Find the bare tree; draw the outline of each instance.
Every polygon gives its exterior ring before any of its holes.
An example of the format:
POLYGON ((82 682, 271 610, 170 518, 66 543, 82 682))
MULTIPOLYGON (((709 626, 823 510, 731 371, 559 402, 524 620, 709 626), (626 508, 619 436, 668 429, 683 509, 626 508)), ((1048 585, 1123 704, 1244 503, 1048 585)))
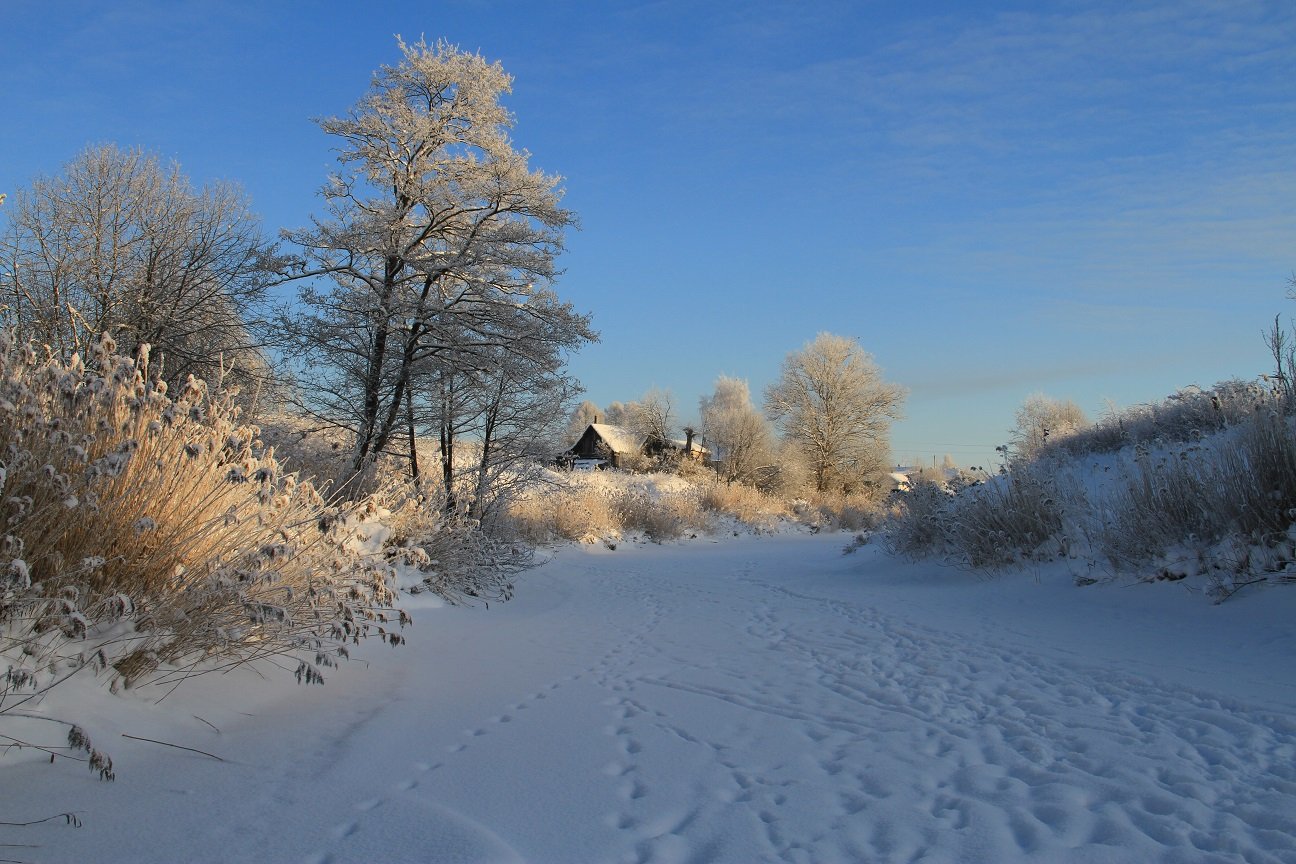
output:
POLYGON ((7 322, 23 337, 46 343, 63 358, 86 350, 108 331, 127 352, 146 342, 152 346, 153 365, 174 383, 191 374, 214 380, 223 367, 241 367, 245 373, 264 369, 264 359, 249 337, 249 317, 272 278, 274 259, 243 192, 233 184, 215 183, 196 191, 175 162, 164 167, 154 155, 109 145, 90 147, 66 165, 59 177, 38 179, 15 195, 11 214, 0 240, 0 293, 5 297, 7 322))
POLYGON ((675 409, 673 396, 669 391, 654 387, 647 391, 640 399, 633 403, 629 426, 637 433, 652 447, 663 448, 672 440, 675 409))
POLYGON ((673 397, 669 392, 653 387, 639 399, 625 402, 615 401, 609 403, 604 411, 603 422, 625 429, 637 435, 642 441, 660 444, 670 439, 675 409, 673 397))
POLYGON ((817 492, 854 489, 882 470, 889 458, 889 433, 891 421, 898 419, 905 394, 904 388, 885 382, 876 363, 853 339, 822 332, 816 338, 784 359, 780 377, 765 392, 765 414, 779 426, 786 441, 792 444, 810 466, 817 492))
POLYGON ((427 407, 418 411, 434 424, 440 444, 442 482, 447 512, 463 512, 477 520, 483 519, 530 474, 527 464, 553 456, 554 446, 572 400, 581 388, 565 371, 564 353, 589 339, 584 317, 569 320, 571 313, 550 294, 535 296, 525 310, 516 310, 512 320, 501 315, 495 325, 509 334, 500 344, 466 339, 452 352, 441 355, 435 364, 426 364, 416 372, 411 392, 419 395, 427 407), (540 316, 531 314, 536 306, 559 306, 540 316))
POLYGON ((1028 397, 1016 412, 1016 425, 1012 435, 1013 446, 1016 458, 1027 460, 1034 459, 1043 453, 1047 446, 1062 440, 1077 431, 1089 425, 1083 410, 1072 400, 1057 400, 1038 392, 1028 397))
POLYGON ((712 449, 719 472, 730 482, 755 483, 763 479, 773 462, 773 437, 767 422, 751 401, 748 383, 744 380, 721 375, 716 380, 713 394, 700 398, 699 405, 703 433, 707 446, 712 449))
POLYGON ((320 127, 339 140, 342 171, 322 189, 328 212, 311 229, 287 234, 303 252, 300 276, 328 276, 332 286, 302 292, 307 311, 282 317, 288 344, 317 385, 309 406, 318 414, 354 433, 352 471, 361 475, 399 432, 407 395, 419 369, 461 354, 465 339, 478 347, 506 349, 516 335, 497 325, 503 320, 516 320, 518 310, 553 327, 576 327, 578 342, 595 338, 586 321, 564 304, 533 302, 556 274, 554 262, 574 215, 560 207, 560 178, 528 168, 528 153, 514 149, 507 133, 514 120, 498 100, 511 89, 511 79, 499 65, 445 43, 409 45, 398 39, 402 62, 378 69, 367 94, 344 117, 323 119, 320 127))
POLYGON ((1296 345, 1291 334, 1282 328, 1279 315, 1275 315, 1271 329, 1264 334, 1264 340, 1274 360, 1275 368, 1272 378, 1283 405, 1283 410, 1290 412, 1296 409, 1296 345))

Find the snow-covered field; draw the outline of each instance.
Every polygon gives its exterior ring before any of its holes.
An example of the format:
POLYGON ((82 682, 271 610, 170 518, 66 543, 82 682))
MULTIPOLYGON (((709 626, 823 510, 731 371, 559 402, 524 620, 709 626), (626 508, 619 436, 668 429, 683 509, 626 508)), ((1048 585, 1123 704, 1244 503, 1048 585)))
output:
POLYGON ((441 607, 418 596, 406 604, 416 616, 405 648, 366 645, 322 687, 298 687, 286 671, 262 679, 250 671, 193 680, 162 701, 147 687, 120 697, 67 686, 40 710, 73 715, 116 761, 117 782, 104 784, 71 762, 51 765, 26 751, 0 761, 0 818, 13 823, 73 809, 83 824, 0 828, 0 842, 39 846, 0 850, 0 857, 49 862, 816 862, 1290 862, 1296 852, 1296 590, 1269 586, 1215 607, 1180 584, 1074 587, 1064 567, 1012 574, 990 581, 937 565, 900 563, 871 546, 843 557, 844 535, 784 534, 659 545, 569 546, 521 578, 514 601, 487 609, 441 607), (184 745, 224 759, 141 741, 138 737, 184 745))

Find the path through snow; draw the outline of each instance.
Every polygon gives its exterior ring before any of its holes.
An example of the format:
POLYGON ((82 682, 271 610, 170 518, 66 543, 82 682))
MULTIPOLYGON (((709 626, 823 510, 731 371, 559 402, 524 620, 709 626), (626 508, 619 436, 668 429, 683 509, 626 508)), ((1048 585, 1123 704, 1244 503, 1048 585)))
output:
MULTIPOLYGON (((1171 586, 1077 588, 1020 574, 988 584, 966 574, 896 562, 871 549, 843 558, 842 539, 822 536, 702 541, 666 547, 566 548, 547 566, 524 577, 515 601, 495 608, 421 610, 404 649, 369 648, 370 670, 342 669, 322 688, 259 695, 254 717, 240 716, 233 684, 196 682, 173 719, 197 713, 222 731, 176 720, 154 734, 235 759, 231 765, 128 741, 112 742, 120 780, 110 785, 34 762, 8 767, 1 807, 80 809, 86 827, 26 829, 43 847, 32 860, 362 862, 510 861, 699 864, 706 862, 1296 862, 1296 699, 1293 694, 1292 591, 1216 608, 1171 586)), ((122 723, 157 723, 157 710, 134 706, 122 723)))

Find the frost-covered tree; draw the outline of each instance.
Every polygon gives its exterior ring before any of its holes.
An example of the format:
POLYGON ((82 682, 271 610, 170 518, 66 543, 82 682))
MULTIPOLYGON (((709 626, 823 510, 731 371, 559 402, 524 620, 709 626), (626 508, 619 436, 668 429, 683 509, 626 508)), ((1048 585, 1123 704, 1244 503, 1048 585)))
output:
POLYGON ((676 409, 673 396, 668 390, 654 387, 644 393, 639 399, 625 402, 615 401, 606 406, 604 422, 631 431, 649 449, 660 449, 663 445, 672 440, 676 409))
POLYGON ((633 403, 629 426, 645 440, 659 446, 669 442, 673 436, 675 409, 674 398, 669 391, 654 387, 643 394, 640 399, 633 403))
POLYGON ((1048 444, 1059 441, 1089 425, 1083 410, 1072 400, 1056 400, 1039 392, 1028 397, 1016 412, 1016 424, 1012 434, 1013 447, 1018 458, 1029 460, 1041 454, 1048 444))
POLYGON ((214 381, 223 366, 250 372, 261 371, 265 365, 249 334, 249 318, 272 277, 273 255, 241 189, 229 183, 214 183, 196 190, 177 164, 163 165, 156 156, 107 144, 88 148, 64 166, 61 175, 41 178, 15 193, 0 240, 0 288, 7 320, 19 336, 47 344, 64 360, 75 354, 87 356, 102 334, 110 332, 122 350, 133 351, 141 342, 152 345, 152 366, 171 382, 184 381, 189 373, 214 381))
POLYGON ((367 94, 344 116, 319 120, 324 131, 338 139, 341 170, 322 190, 328 211, 310 229, 287 234, 302 251, 301 276, 324 276, 332 283, 303 291, 304 313, 285 315, 283 323, 293 355, 310 374, 312 411, 354 433, 353 472, 362 473, 399 433, 411 388, 421 369, 436 369, 465 355, 465 344, 507 356, 511 345, 522 337, 506 325, 527 317, 554 333, 557 343, 570 346, 595 338, 586 318, 543 291, 554 277, 564 231, 575 217, 561 206, 560 178, 529 168, 527 153, 514 148, 508 134, 514 119, 499 102, 513 81, 499 65, 445 43, 409 45, 398 39, 402 61, 376 71, 367 94))
POLYGON ((603 422, 612 425, 629 429, 635 424, 638 407, 638 403, 632 401, 628 402, 614 401, 607 405, 603 422))
POLYGON ((547 326, 547 316, 532 314, 535 307, 559 302, 549 294, 533 297, 526 310, 516 310, 512 320, 501 315, 495 324, 508 335, 497 344, 471 338, 416 371, 412 392, 420 393, 420 416, 426 418, 440 445, 441 478, 447 511, 462 511, 479 520, 491 514, 500 501, 527 481, 531 464, 552 457, 572 400, 581 390, 579 384, 564 372, 566 351, 585 340, 584 330, 547 326))
POLYGON ((716 380, 713 393, 700 399, 699 406, 703 434, 706 444, 711 450, 719 471, 729 482, 755 483, 764 477, 773 462, 773 437, 766 420, 751 402, 749 386, 745 380, 721 375, 716 380))
POLYGON ((905 392, 902 387, 886 382, 871 355, 862 350, 855 339, 823 333, 784 359, 779 379, 765 390, 765 414, 779 426, 785 440, 794 446, 810 468, 817 491, 851 490, 883 469, 889 457, 889 432, 891 422, 899 418, 905 392))
POLYGON ((564 429, 563 436, 564 446, 571 446, 579 439, 589 425, 596 422, 606 422, 606 418, 602 409, 595 403, 587 399, 573 410, 564 429))

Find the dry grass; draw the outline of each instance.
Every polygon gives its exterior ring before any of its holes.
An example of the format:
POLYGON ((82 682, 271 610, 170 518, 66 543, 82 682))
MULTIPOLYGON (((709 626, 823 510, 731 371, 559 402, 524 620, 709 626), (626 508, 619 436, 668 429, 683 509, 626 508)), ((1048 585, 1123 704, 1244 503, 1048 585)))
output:
POLYGON ((982 485, 968 487, 955 494, 941 485, 920 481, 910 491, 899 496, 886 526, 887 544, 893 551, 912 557, 938 556, 978 569, 999 567, 1027 560, 1045 560, 1061 554, 1067 547, 1063 501, 1081 502, 1083 498, 1078 488, 1059 489, 1059 480, 1033 463, 982 485))
POLYGON ((884 511, 877 495, 870 492, 853 494, 835 493, 817 493, 794 502, 794 513, 799 520, 818 530, 836 530, 852 532, 871 531, 878 527, 881 522, 884 511))
POLYGON ((1173 579, 1191 570, 1212 572, 1217 597, 1230 595, 1237 584, 1270 579, 1287 582, 1296 558, 1296 433, 1289 419, 1276 412, 1262 412, 1209 446, 1199 445, 1154 456, 1146 452, 1139 453, 1124 482, 1110 498, 1098 533, 1100 550, 1115 566, 1138 572, 1153 567, 1156 576, 1173 579), (1157 564, 1169 556, 1188 559, 1167 568, 1157 564))
POLYGON ((550 482, 513 501, 508 514, 514 531, 529 542, 543 543, 561 539, 588 542, 613 539, 637 532, 657 541, 713 532, 723 526, 740 525, 751 531, 774 531, 784 520, 797 520, 818 529, 860 531, 875 528, 881 515, 873 497, 830 495, 790 503, 742 483, 726 483, 711 472, 698 470, 685 477, 675 474, 631 474, 620 472, 602 472, 551 475, 550 482))
POLYGON ((23 700, 16 694, 35 692, 86 666, 112 670, 115 680, 130 684, 166 665, 171 676, 269 655, 298 654, 298 679, 316 681, 348 643, 375 628, 385 638, 400 639, 385 626, 391 600, 387 568, 357 556, 350 550, 352 516, 327 507, 312 485, 282 471, 272 451, 259 447, 255 428, 240 425, 229 394, 214 395, 193 379, 174 401, 148 374, 147 356, 134 360, 116 355, 110 340, 103 340, 90 364, 39 359, 34 348, 15 345, 6 333, 0 340, 0 450, 3 468, 0 508, 0 650, 16 664, 0 696, 0 713, 23 700))
POLYGON ((741 483, 727 483, 715 478, 705 483, 701 490, 700 503, 703 508, 719 515, 732 517, 749 528, 759 531, 773 530, 782 520, 791 516, 792 512, 786 503, 755 488, 741 483))
POLYGON ((533 489, 510 504, 508 514, 516 532, 530 542, 541 543, 559 539, 592 542, 617 538, 636 532, 658 542, 691 534, 709 532, 712 527, 711 515, 704 506, 699 488, 671 475, 633 475, 616 472, 593 472, 588 474, 552 475, 549 483, 533 489))

